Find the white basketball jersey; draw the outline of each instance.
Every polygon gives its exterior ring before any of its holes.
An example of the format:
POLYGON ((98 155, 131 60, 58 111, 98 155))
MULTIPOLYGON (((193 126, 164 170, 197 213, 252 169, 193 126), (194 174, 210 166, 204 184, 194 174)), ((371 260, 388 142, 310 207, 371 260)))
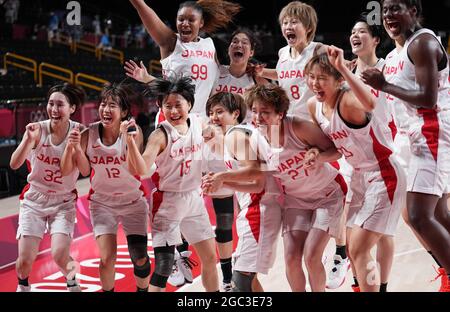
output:
POLYGON ((129 170, 127 159, 127 144, 121 133, 115 143, 109 146, 103 145, 99 130, 101 123, 100 121, 89 126, 89 137, 86 152, 90 162, 91 170, 91 188, 89 198, 95 201, 99 195, 103 203, 106 197, 111 197, 111 202, 106 204, 113 205, 119 201, 118 198, 125 198, 131 202, 141 197, 144 193, 141 181, 139 176, 132 175, 129 170))
POLYGON ((201 186, 202 172, 202 154, 203 142, 201 122, 200 118, 193 114, 189 114, 189 128, 186 134, 182 135, 167 121, 162 122, 160 126, 167 136, 167 145, 165 149, 156 159, 157 171, 159 180, 157 183, 158 190, 172 192, 187 192, 197 189, 201 186))
POLYGON ((297 137, 293 129, 293 116, 287 116, 284 120, 284 145, 280 148, 271 147, 266 160, 269 166, 277 168, 274 176, 280 179, 284 189, 284 193, 290 196, 300 198, 309 198, 314 197, 314 194, 320 193, 322 189, 330 184, 338 176, 338 171, 328 163, 316 167, 312 169, 304 169, 303 162, 306 153, 311 147, 300 141, 297 137))
MULTIPOLYGON (((429 34, 433 36, 440 42, 439 40, 433 31, 424 28, 415 32, 411 37, 407 39, 402 49, 398 54, 398 60, 397 64, 394 63, 392 67, 385 69, 385 73, 390 82, 408 90, 418 90, 419 86, 416 82, 416 75, 415 66, 411 61, 407 52, 410 44, 420 35, 425 34, 429 34)), ((449 62, 447 59, 447 67, 438 72, 438 92, 437 107, 432 108, 438 112, 441 111, 445 111, 450 109, 450 96, 449 89, 450 91, 449 78, 449 62)), ((425 109, 421 108, 418 109, 402 101, 405 105, 409 117, 416 121, 425 109)), ((441 45, 443 52, 445 50, 441 45)))
MULTIPOLYGON (((396 126, 401 129, 406 131, 409 127, 408 120, 409 118, 406 109, 405 105, 397 98, 389 94, 386 94, 387 104, 390 106, 393 113, 396 126)), ((400 82, 398 74, 400 61, 399 60, 399 52, 395 49, 389 53, 386 58, 384 70, 383 71, 386 81, 395 85, 399 85, 400 82)))
POLYGON ((290 107, 287 113, 309 120, 311 119, 306 104, 308 99, 314 95, 312 91, 308 88, 306 79, 305 68, 310 59, 312 58, 318 43, 312 42, 303 50, 303 52, 294 59, 291 57, 290 52, 291 48, 287 46, 279 50, 279 59, 276 68, 279 84, 286 92, 290 100, 290 107))
MULTIPOLYGON (((388 97, 389 95, 379 90, 376 90, 367 85, 369 87, 372 94, 375 98, 375 102, 376 104, 375 108, 372 112, 372 114, 377 116, 382 123, 388 127, 385 128, 388 132, 394 138, 397 132, 397 128, 394 115, 395 114, 394 109, 391 103, 388 103, 388 97)), ((385 59, 380 58, 374 68, 378 69, 382 72, 385 65, 385 59)), ((360 72, 357 67, 355 73, 358 76, 360 76, 360 72)))
POLYGON ((70 120, 69 128, 66 137, 60 145, 54 145, 51 140, 50 120, 40 121, 39 123, 41 127, 41 137, 38 144, 27 157, 27 163, 30 174, 29 172, 27 179, 30 186, 42 193, 52 195, 63 195, 74 191, 76 187, 76 184, 79 174, 78 168, 68 175, 63 177, 61 173, 60 165, 62 156, 66 147, 67 141, 67 137, 71 131, 78 123, 70 120))
POLYGON ((218 66, 215 59, 216 51, 214 44, 211 38, 199 38, 199 41, 186 43, 182 42, 177 33, 177 39, 175 48, 171 55, 161 61, 164 77, 176 76, 177 77, 182 76, 191 77, 196 86, 195 95, 195 103, 191 112, 205 116, 205 111, 206 103, 211 93, 218 74, 218 66))
MULTIPOLYGON (((242 210, 250 205, 265 199, 265 196, 272 195, 279 195, 281 191, 272 175, 270 173, 266 175, 266 181, 264 189, 261 193, 258 194, 254 193, 250 194, 248 193, 236 192, 236 196, 240 206, 242 210)), ((255 127, 249 124, 241 124, 233 127, 228 130, 226 135, 234 131, 244 131, 250 138, 250 143, 252 148, 256 151, 258 150, 258 157, 263 155, 259 151, 261 146, 260 142, 262 137, 259 133, 255 128, 255 127)), ((239 163, 236 159, 228 150, 225 145, 224 152, 224 159, 226 166, 228 170, 237 170, 240 168, 239 163)))
POLYGON ((381 164, 389 160, 393 152, 393 138, 391 134, 387 129, 387 125, 376 115, 372 114, 371 119, 365 127, 357 129, 349 127, 341 117, 338 111, 338 103, 336 106, 329 121, 323 114, 323 103, 317 102, 315 117, 324 133, 332 140, 338 150, 346 159, 348 163, 356 169, 365 170, 373 170, 380 169, 381 164))
POLYGON ((220 65, 220 71, 218 79, 215 84, 213 89, 213 93, 226 92, 234 93, 243 96, 245 91, 249 88, 255 84, 253 77, 246 74, 240 77, 236 77, 231 74, 229 70, 229 66, 220 65))

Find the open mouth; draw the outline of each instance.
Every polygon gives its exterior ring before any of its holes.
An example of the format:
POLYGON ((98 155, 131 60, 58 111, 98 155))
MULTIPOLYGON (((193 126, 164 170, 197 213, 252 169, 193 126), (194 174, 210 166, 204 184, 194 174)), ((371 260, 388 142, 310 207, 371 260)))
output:
POLYGON ((362 43, 360 40, 353 40, 352 42, 352 46, 353 48, 357 48, 361 47, 362 43))
POLYGON ((400 27, 400 23, 395 21, 387 21, 386 23, 387 27, 390 32, 396 32, 398 31, 400 27))
POLYGON ((241 58, 245 55, 242 53, 243 52, 237 51, 233 53, 233 56, 236 58, 241 58))
POLYGON ((181 116, 177 116, 179 117, 170 117, 170 120, 173 121, 177 121, 181 120, 181 116))
POLYGON ((325 96, 325 92, 323 91, 314 91, 314 94, 315 92, 317 98, 323 98, 325 96))
POLYGON ((51 119, 55 121, 60 121, 62 118, 63 117, 57 116, 52 116, 51 119))
POLYGON ((296 40, 296 35, 293 33, 290 33, 286 34, 286 36, 288 43, 294 43, 296 40))
POLYGON ((108 116, 103 116, 102 118, 102 122, 108 124, 112 122, 112 118, 108 116))
POLYGON ((192 35, 192 31, 190 30, 181 30, 180 34, 183 36, 188 37, 186 36, 190 36, 192 35))

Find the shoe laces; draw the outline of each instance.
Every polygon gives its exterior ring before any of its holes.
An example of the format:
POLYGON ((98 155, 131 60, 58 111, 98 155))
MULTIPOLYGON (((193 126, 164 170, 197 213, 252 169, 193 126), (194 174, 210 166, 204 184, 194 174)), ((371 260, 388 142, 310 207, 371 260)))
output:
POLYGON ((198 262, 197 262, 194 260, 188 257, 181 257, 182 262, 185 267, 192 270, 194 266, 198 266, 198 262))
POLYGON ((176 260, 173 265, 172 272, 173 275, 175 273, 178 272, 178 266, 176 262, 176 260))

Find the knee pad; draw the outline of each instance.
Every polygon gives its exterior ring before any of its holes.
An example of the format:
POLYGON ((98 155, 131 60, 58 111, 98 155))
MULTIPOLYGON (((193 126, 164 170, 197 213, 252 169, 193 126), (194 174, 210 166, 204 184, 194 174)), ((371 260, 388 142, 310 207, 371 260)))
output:
POLYGON ((155 261, 155 271, 152 275, 150 283, 154 286, 162 288, 166 287, 167 280, 171 273, 173 268, 174 260, 175 246, 168 246, 164 247, 154 247, 155 261))
POLYGON ((232 230, 224 230, 216 228, 215 230, 216 238, 215 238, 218 243, 227 243, 232 241, 233 239, 233 237, 232 230))
POLYGON ((148 257, 147 250, 147 237, 142 235, 129 235, 125 238, 127 238, 128 252, 129 250, 130 257, 133 263, 134 263, 139 259, 145 258, 148 257))
POLYGON ((134 275, 140 278, 147 278, 150 274, 151 270, 151 266, 150 259, 147 255, 146 262, 141 266, 140 266, 133 262, 134 270, 134 275))
POLYGON ((256 273, 251 273, 248 275, 242 273, 238 271, 234 270, 233 273, 232 277, 233 287, 233 292, 252 292, 252 282, 255 277, 256 273))
POLYGON ((219 243, 226 243, 232 241, 232 228, 234 216, 233 214, 234 210, 234 206, 233 197, 227 197, 229 198, 217 199, 213 199, 213 203, 216 215, 216 228, 215 232, 216 236, 216 241, 219 243))

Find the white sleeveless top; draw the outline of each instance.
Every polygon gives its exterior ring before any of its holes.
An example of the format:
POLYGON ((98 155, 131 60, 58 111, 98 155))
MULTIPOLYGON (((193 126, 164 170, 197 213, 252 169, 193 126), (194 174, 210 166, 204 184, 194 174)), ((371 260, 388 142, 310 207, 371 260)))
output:
POLYGON ((182 136, 168 121, 164 121, 158 126, 167 134, 167 145, 164 151, 157 157, 155 162, 157 166, 156 172, 158 176, 157 188, 161 191, 176 192, 188 192, 200 188, 202 176, 202 154, 203 142, 201 122, 200 118, 193 114, 189 114, 189 128, 186 134, 182 136))
POLYGON ((306 104, 308 99, 314 95, 307 85, 305 70, 306 65, 313 56, 313 55, 318 43, 312 41, 303 51, 303 52, 294 59, 290 56, 290 47, 287 46, 279 50, 279 59, 276 68, 278 79, 278 83, 286 92, 290 101, 290 107, 287 113, 309 120, 311 119, 306 104))
MULTIPOLYGON (((252 149, 257 152, 259 161, 265 162, 264 158, 267 153, 268 143, 255 127, 250 124, 241 124, 233 127, 228 130, 226 135, 227 135, 234 131, 244 131, 250 138, 250 144, 252 149)), ((266 173, 266 179, 265 186, 263 192, 259 194, 263 200, 265 196, 276 196, 280 195, 281 191, 276 181, 271 173, 266 173)), ((224 159, 226 166, 228 170, 236 170, 240 168, 239 163, 234 157, 228 150, 226 146, 224 148, 224 159)), ((248 200, 248 194, 239 192, 235 192, 240 203, 243 201, 248 200)), ((262 165, 267 167, 266 163, 262 165)), ((257 194, 251 194, 254 196, 257 194)))
POLYGON ((323 103, 317 102, 315 116, 322 130, 333 142, 340 153, 344 156, 346 160, 353 168, 361 170, 376 170, 380 169, 380 164, 390 159, 393 152, 393 139, 392 135, 388 129, 388 125, 384 122, 375 114, 371 114, 371 119, 365 127, 358 129, 350 128, 341 117, 338 108, 339 103, 337 103, 330 120, 327 119, 323 113, 323 103))
MULTIPOLYGON (((416 82, 416 75, 415 66, 411 61, 407 52, 410 44, 420 35, 425 34, 429 34, 435 37, 438 42, 440 42, 434 32, 428 29, 424 28, 417 31, 407 39, 401 51, 397 52, 396 49, 389 54, 384 72, 387 80, 391 83, 409 90, 418 90, 419 86, 416 82)), ((434 108, 437 112, 450 110, 450 100, 449 67, 449 60, 447 60, 447 67, 438 72, 438 92, 437 107, 434 108)), ((406 112, 412 123, 416 121, 420 115, 419 111, 424 110, 415 108, 400 100, 397 100, 404 103, 406 108, 406 112)), ((441 46, 445 53, 445 49, 441 46)))
POLYGON ((61 159, 67 144, 67 138, 71 130, 80 123, 69 120, 69 128, 66 137, 60 145, 54 145, 51 140, 50 120, 47 120, 39 122, 41 129, 41 137, 39 142, 35 149, 33 149, 27 157, 27 164, 30 172, 27 177, 27 180, 30 186, 39 192, 50 195, 65 195, 76 190, 76 182, 80 173, 77 168, 67 176, 62 176, 60 167, 61 159))
POLYGON ((91 187, 89 199, 95 201, 99 201, 110 206, 114 206, 120 203, 129 203, 138 199, 144 195, 142 184, 139 176, 130 173, 127 161, 127 144, 121 133, 115 143, 109 146, 103 144, 100 134, 100 128, 101 122, 97 122, 89 125, 89 135, 86 153, 89 159, 91 168, 91 187))
POLYGON ((231 74, 229 70, 229 66, 220 65, 220 71, 218 79, 215 84, 213 90, 213 94, 221 92, 228 92, 238 94, 243 96, 245 91, 249 88, 255 84, 253 77, 246 74, 240 77, 236 77, 231 74))
POLYGON ((287 116, 284 120, 284 142, 283 147, 279 148, 271 147, 266 160, 269 166, 276 168, 275 177, 280 179, 284 189, 285 194, 297 198, 310 198, 320 193, 322 189, 330 184, 338 176, 338 171, 328 163, 325 163, 312 169, 303 169, 302 161, 310 147, 298 139, 293 129, 293 116, 287 116))
POLYGON ((214 44, 211 38, 198 38, 200 41, 186 43, 182 42, 177 33, 177 39, 174 51, 167 57, 161 60, 164 76, 168 77, 176 75, 178 77, 182 76, 191 77, 196 86, 195 93, 195 101, 191 113, 195 113, 205 117, 205 111, 206 103, 211 93, 214 84, 218 75, 218 66, 215 59, 216 51, 214 44))

